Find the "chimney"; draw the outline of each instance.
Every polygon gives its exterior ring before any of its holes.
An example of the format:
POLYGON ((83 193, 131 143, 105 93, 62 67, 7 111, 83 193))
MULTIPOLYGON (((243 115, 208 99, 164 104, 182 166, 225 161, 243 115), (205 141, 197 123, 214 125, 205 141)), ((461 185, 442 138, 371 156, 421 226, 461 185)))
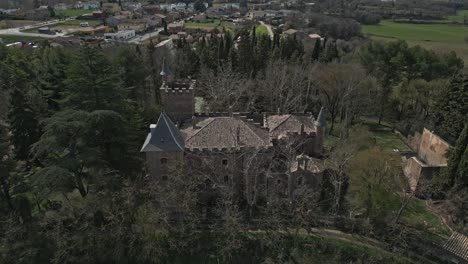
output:
POLYGON ((304 124, 301 124, 300 129, 300 135, 303 135, 304 133, 304 124))
POLYGON ((229 106, 228 112, 230 117, 234 116, 233 115, 232 106, 229 106))
POLYGON ((156 127, 156 124, 150 124, 150 129, 151 135, 156 127))
POLYGON ((278 107, 277 110, 277 115, 281 115, 280 107, 278 107))
POLYGON ((304 171, 307 171, 308 160, 305 159, 304 162, 304 171))
POLYGON ((240 142, 240 126, 238 126, 236 132, 236 140, 238 141, 236 141, 239 146, 240 142))
POLYGON ((195 129, 197 128, 196 124, 197 124, 196 116, 192 116, 192 128, 195 129))
POLYGON ((263 127, 266 127, 264 128, 268 127, 268 123, 267 120, 268 122, 267 118, 267 114, 265 113, 263 113, 263 127))

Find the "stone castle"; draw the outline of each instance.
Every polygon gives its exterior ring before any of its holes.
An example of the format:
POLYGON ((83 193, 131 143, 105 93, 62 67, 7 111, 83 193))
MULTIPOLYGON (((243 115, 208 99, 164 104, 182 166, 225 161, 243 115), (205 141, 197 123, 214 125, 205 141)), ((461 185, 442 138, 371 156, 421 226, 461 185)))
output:
POLYGON ((149 132, 141 150, 146 156, 147 177, 163 184, 184 164, 190 169, 190 173, 202 175, 211 184, 237 192, 250 194, 259 189, 263 191, 254 193, 266 196, 277 194, 287 197, 292 197, 300 190, 306 188, 318 188, 322 180, 323 168, 320 158, 322 154, 326 123, 323 108, 315 119, 311 113, 235 113, 231 111, 224 113, 195 113, 194 92, 196 85, 196 80, 173 80, 165 63, 161 72, 164 80, 160 90, 164 110, 160 115, 156 124, 151 124, 149 132))

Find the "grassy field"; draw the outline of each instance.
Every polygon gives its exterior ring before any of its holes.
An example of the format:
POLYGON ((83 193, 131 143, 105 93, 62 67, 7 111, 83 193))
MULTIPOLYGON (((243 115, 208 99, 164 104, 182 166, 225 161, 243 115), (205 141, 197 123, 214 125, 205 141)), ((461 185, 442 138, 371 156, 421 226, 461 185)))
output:
POLYGON ((450 16, 447 19, 447 20, 452 21, 463 23, 464 21, 464 17, 467 16, 468 18, 468 10, 460 10, 462 11, 458 11, 456 15, 450 16))
POLYGON ((212 22, 202 23, 192 22, 188 22, 184 24, 185 26, 192 27, 197 27, 195 26, 204 27, 216 27, 220 25, 220 20, 215 20, 212 22))
POLYGON ((68 17, 79 16, 85 14, 91 13, 93 12, 89 10, 79 9, 66 9, 68 10, 64 10, 56 11, 56 15, 59 16, 68 17))
POLYGON ((0 37, 3 41, 3 44, 8 44, 18 42, 38 42, 44 40, 45 40, 45 38, 37 37, 28 37, 12 35, 0 35, 0 37))
POLYGON ((439 42, 459 44, 464 44, 464 37, 468 32, 468 27, 466 26, 449 25, 441 24, 415 24, 395 23, 388 20, 384 20, 378 25, 363 26, 363 33, 376 36, 402 39, 412 41, 420 41, 439 42))
POLYGON ((449 229, 442 222, 439 218, 430 211, 423 200, 413 199, 406 210, 403 215, 403 220, 408 224, 421 230, 425 230, 429 233, 435 235, 430 238, 438 239, 442 239, 442 237, 448 237, 451 233, 449 229))
POLYGON ((468 44, 464 42, 465 36, 468 36, 468 26, 444 24, 415 24, 395 23, 391 21, 385 20, 378 25, 363 26, 362 31, 373 39, 388 41, 399 39, 406 40, 411 45, 419 45, 426 48, 431 49, 439 53, 443 53, 451 51, 454 51, 468 64, 468 44))

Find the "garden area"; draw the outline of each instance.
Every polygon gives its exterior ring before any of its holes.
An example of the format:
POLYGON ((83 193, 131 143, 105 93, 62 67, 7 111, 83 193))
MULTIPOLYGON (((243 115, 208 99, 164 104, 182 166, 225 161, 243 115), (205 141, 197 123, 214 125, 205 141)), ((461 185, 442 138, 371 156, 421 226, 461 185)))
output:
POLYGON ((362 32, 373 40, 389 41, 398 39, 405 40, 411 45, 419 45, 439 53, 446 53, 454 50, 467 64, 468 60, 468 25, 463 25, 466 16, 468 16, 468 10, 458 11, 457 15, 449 16, 446 20, 434 21, 406 21, 400 21, 396 22, 391 20, 383 20, 377 25, 363 25, 362 32))

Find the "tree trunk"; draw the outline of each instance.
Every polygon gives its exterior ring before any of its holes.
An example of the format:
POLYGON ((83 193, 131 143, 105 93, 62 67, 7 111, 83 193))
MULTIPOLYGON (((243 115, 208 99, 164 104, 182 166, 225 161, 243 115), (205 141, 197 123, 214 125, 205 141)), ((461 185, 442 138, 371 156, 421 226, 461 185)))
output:
POLYGON ((0 181, 1 179, 0 183, 2 186, 2 190, 6 201, 10 210, 14 210, 14 207, 12 201, 11 196, 9 192, 9 187, 7 183, 5 178, 1 176, 0 181))
POLYGON ((402 204, 399 209, 395 218, 394 223, 396 224, 398 223, 400 219, 402 214, 406 208, 413 197, 414 196, 414 192, 412 192, 410 196, 406 197, 406 193, 405 195, 404 193, 405 197, 402 204))

